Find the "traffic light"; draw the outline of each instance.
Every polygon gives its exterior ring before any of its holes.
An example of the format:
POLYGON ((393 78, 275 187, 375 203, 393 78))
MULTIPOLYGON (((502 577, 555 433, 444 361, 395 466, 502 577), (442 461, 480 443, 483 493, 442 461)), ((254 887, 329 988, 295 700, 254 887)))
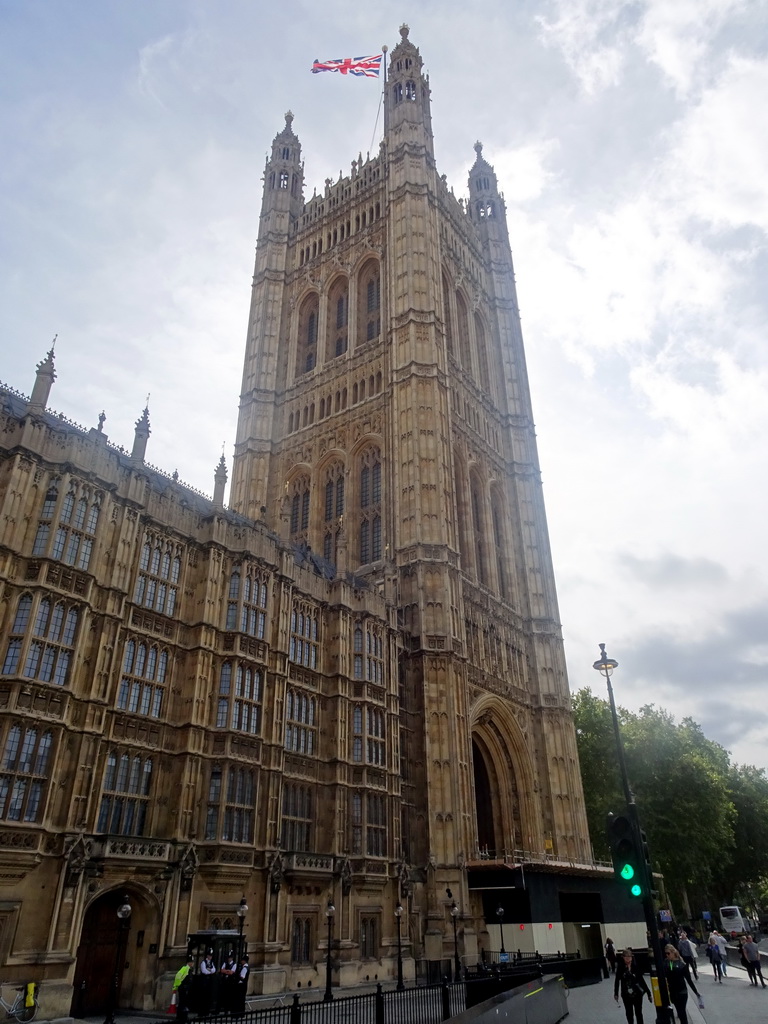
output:
POLYGON ((632 821, 625 815, 615 816, 609 813, 607 821, 607 836, 616 877, 626 888, 629 896, 641 899, 645 893, 645 871, 644 866, 647 861, 647 847, 645 843, 645 836, 641 833, 639 842, 637 841, 632 821))

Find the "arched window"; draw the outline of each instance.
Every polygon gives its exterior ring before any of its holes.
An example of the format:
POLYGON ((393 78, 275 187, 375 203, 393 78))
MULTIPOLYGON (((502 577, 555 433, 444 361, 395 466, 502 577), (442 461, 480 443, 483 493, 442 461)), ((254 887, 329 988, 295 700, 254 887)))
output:
POLYGON ((220 669, 219 691, 216 709, 216 727, 255 735, 260 733, 262 692, 262 674, 259 669, 245 664, 225 662, 220 669))
POLYGON ((281 838, 281 847, 287 851, 311 852, 313 837, 314 807, 313 793, 310 786, 301 784, 285 783, 283 792, 281 838))
POLYGON ((235 567, 230 577, 225 628, 229 630, 235 630, 260 639, 264 639, 266 628, 266 613, 269 575, 247 562, 242 565, 235 567))
POLYGON ((288 492, 290 503, 290 538, 295 544, 308 539, 310 500, 310 484, 309 477, 304 474, 295 478, 289 486, 288 492))
POLYGON ((164 708, 169 659, 168 651, 160 647, 131 639, 126 644, 123 662, 123 672, 118 690, 117 701, 118 709, 155 718, 161 717, 164 708))
POLYGON ((504 598, 508 597, 508 588, 505 564, 506 552, 506 544, 503 521, 503 502, 499 493, 494 489, 491 496, 491 514, 493 530, 494 549, 496 553, 496 560, 499 595, 504 598))
POLYGON ((385 797, 378 794, 353 792, 351 796, 350 814, 351 834, 351 849, 354 854, 363 854, 380 857, 386 856, 387 841, 386 804, 385 797))
POLYGON ((132 751, 111 750, 108 755, 103 778, 102 795, 96 832, 125 836, 144 836, 146 828, 153 769, 153 760, 132 751))
POLYGON ((53 734, 51 730, 12 721, 2 743, 0 758, 0 820, 12 821, 37 822, 41 820, 49 772, 49 763, 53 740, 53 734))
POLYGON ((293 963, 300 964, 309 964, 312 959, 312 936, 311 919, 304 917, 296 917, 293 922, 291 948, 291 958, 293 963))
POLYGON ((306 297, 300 308, 299 318, 296 375, 299 376, 314 369, 317 362, 318 325, 319 309, 319 299, 315 293, 306 297))
POLYGON ((372 341, 381 334, 381 272, 377 260, 368 260, 360 272, 358 279, 357 304, 357 342, 372 341))
POLYGON ((339 540, 343 521, 345 493, 345 481, 343 464, 339 462, 334 462, 325 470, 323 557, 332 564, 336 564, 339 540))
POLYGON ((481 317, 476 313, 474 318, 475 330, 475 341, 479 367, 480 383, 485 392, 492 397, 493 383, 489 371, 488 353, 487 348, 486 333, 481 317))
POLYGON ((255 798, 255 784, 254 771, 234 765, 224 771, 220 765, 213 765, 210 772, 205 823, 205 839, 247 844, 252 841, 255 798))
POLYGON ((328 305, 327 359, 332 359, 345 353, 348 347, 349 288, 347 278, 339 278, 334 283, 329 292, 328 305))
POLYGON ((456 296, 457 323, 458 343, 461 363, 462 367, 468 374, 472 375, 472 368, 471 351, 469 331, 469 322, 467 305, 461 292, 457 291, 456 296))
POLYGON ((317 733, 318 723, 316 698, 297 689, 289 689, 286 698, 286 719, 285 748, 290 751, 302 754, 313 755, 317 753, 317 733))
POLYGON ((359 466, 359 505, 360 511, 359 534, 359 561, 362 566, 379 560, 382 556, 382 503, 381 486, 382 472, 380 450, 372 446, 361 455, 359 466))
POLYGON ((134 599, 136 604, 168 616, 174 615, 177 605, 178 589, 181 567, 180 548, 172 540, 148 533, 141 553, 134 599))
POLYGON ((442 277, 443 301, 443 307, 444 327, 447 351, 450 356, 454 356, 453 328, 451 302, 450 301, 450 290, 447 278, 444 274, 442 277))
POLYGON ((64 496, 57 518, 55 512, 58 496, 57 488, 53 486, 49 489, 44 500, 39 520, 32 553, 36 555, 46 555, 82 570, 89 568, 102 500, 102 495, 72 480, 69 492, 64 496), (58 517, 58 524, 51 540, 52 527, 58 517))
POLYGON ((483 584, 487 584, 487 570, 485 554, 486 548, 486 540, 484 528, 484 521, 482 491, 477 477, 473 476, 470 482, 470 497, 475 559, 475 565, 478 581, 483 584))

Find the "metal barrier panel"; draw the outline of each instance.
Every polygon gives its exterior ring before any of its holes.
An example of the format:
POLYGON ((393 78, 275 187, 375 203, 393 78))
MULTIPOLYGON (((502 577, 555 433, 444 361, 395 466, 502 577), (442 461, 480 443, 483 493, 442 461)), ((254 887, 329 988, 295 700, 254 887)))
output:
POLYGON ((328 1002, 322 1002, 314 1001, 300 1004, 301 1013, 300 1018, 302 1024, 376 1024, 375 1009, 376 997, 375 993, 365 995, 337 998, 328 1002))
POLYGON ((486 1001, 470 1008, 450 1019, 449 1024, 556 1024, 567 1015, 568 1010, 563 979, 559 977, 529 983, 525 986, 509 991, 499 993, 486 1001))

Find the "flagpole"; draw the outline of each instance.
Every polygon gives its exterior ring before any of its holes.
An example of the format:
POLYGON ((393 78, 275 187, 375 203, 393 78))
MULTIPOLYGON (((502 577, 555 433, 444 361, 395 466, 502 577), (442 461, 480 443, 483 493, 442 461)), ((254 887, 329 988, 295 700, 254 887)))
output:
POLYGON ((384 132, 386 133, 388 127, 387 122, 386 85, 387 87, 387 58, 388 48, 385 43, 382 47, 382 52, 383 56, 382 60, 383 64, 383 80, 382 99, 384 103, 384 132))

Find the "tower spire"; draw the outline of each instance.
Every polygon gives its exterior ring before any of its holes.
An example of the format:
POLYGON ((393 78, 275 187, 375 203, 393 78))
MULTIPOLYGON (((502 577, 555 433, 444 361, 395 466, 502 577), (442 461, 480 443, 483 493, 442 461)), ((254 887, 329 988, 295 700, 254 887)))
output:
POLYGON ((135 426, 135 434, 133 446, 131 454, 131 460, 138 463, 144 463, 148 439, 151 433, 149 419, 148 404, 143 411, 135 426))
POLYGON ((54 349, 57 335, 55 335, 50 349, 44 358, 36 367, 36 379, 28 405, 28 411, 33 414, 39 415, 43 413, 47 406, 53 382, 56 378, 54 362, 54 349))
POLYGON ((214 486, 213 503, 216 508, 224 508, 224 492, 228 476, 224 453, 222 452, 220 459, 215 471, 214 478, 215 483, 214 486))

